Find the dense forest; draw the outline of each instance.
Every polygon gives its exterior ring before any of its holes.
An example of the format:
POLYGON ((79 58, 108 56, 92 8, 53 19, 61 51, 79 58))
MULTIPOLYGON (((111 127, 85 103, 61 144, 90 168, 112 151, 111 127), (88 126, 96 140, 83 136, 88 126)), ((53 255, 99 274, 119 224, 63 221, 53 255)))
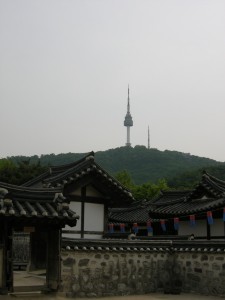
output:
POLYGON ((16 163, 9 158, 7 159, 0 159, 0 181, 3 182, 18 185, 20 185, 33 178, 44 172, 46 170, 46 166, 42 166, 40 165, 40 161, 38 161, 34 163, 30 163, 29 159, 18 161, 16 163))
MULTIPOLYGON (((225 163, 206 158, 169 150, 162 151, 155 149, 148 149, 144 146, 135 146, 134 148, 130 147, 123 147, 101 151, 95 153, 95 161, 112 175, 118 177, 123 181, 127 176, 134 187, 150 183, 155 186, 166 185, 171 188, 192 188, 199 180, 204 169, 216 177, 225 180, 225 163)), ((20 156, 9 157, 6 159, 0 159, 0 181, 10 182, 16 184, 21 184, 29 179, 34 177, 43 172, 48 166, 65 164, 73 162, 85 156, 88 153, 67 153, 65 154, 51 154, 38 156, 36 155, 30 157, 20 156)))
POLYGON ((100 152, 96 152, 95 156, 97 162, 112 174, 116 174, 122 170, 126 170, 130 175, 135 184, 142 184, 150 181, 154 183, 161 179, 172 182, 173 178, 178 177, 185 172, 201 172, 201 169, 206 169, 217 166, 221 166, 225 168, 225 164, 208 158, 200 157, 181 152, 165 150, 166 151, 160 151, 156 149, 148 149, 144 146, 135 146, 134 148, 122 147, 100 152))

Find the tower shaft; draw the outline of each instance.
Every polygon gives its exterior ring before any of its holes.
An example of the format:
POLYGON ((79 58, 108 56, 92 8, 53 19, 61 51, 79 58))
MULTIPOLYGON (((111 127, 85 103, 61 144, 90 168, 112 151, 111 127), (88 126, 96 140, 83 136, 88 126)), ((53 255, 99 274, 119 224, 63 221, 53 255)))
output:
POLYGON ((130 139, 130 127, 127 126, 127 139, 126 146, 131 146, 130 139))

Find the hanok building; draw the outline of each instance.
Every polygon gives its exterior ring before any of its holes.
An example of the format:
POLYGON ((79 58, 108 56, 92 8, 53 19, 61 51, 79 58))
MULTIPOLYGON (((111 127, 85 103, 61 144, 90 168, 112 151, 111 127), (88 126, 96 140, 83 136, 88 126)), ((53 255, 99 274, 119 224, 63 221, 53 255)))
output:
POLYGON ((63 231, 63 237, 74 238, 102 238, 108 230, 108 207, 127 207, 134 201, 133 197, 130 191, 109 174, 95 162, 93 151, 81 159, 73 163, 60 166, 56 166, 50 167, 48 171, 28 182, 23 186, 28 186, 33 188, 37 187, 50 188, 60 187, 63 191, 63 195, 69 200, 71 209, 73 209, 80 216, 75 229, 67 225, 63 231))
POLYGON ((224 224, 225 218, 225 182, 214 177, 206 173, 204 173, 200 182, 192 191, 163 191, 156 198, 151 201, 141 201, 128 208, 119 208, 111 209, 109 213, 109 221, 113 223, 124 223, 126 228, 133 228, 138 231, 138 235, 143 236, 164 237, 169 236, 174 238, 183 236, 187 237, 193 235, 198 238, 205 239, 220 239, 225 237, 225 228, 224 224))
POLYGON ((20 187, 8 184, 0 183, 0 294, 14 291, 18 288, 23 289, 23 286, 16 287, 15 273, 13 270, 18 262, 20 266, 24 259, 27 265, 26 255, 30 256, 29 263, 29 270, 42 269, 46 276, 43 286, 37 288, 40 290, 57 290, 60 284, 61 266, 60 256, 61 246, 61 230, 65 225, 76 226, 78 215, 70 209, 68 200, 63 196, 61 187, 40 189, 24 187, 20 187), (29 235, 29 243, 22 243, 20 248, 15 242, 15 238, 18 234, 22 235, 25 234, 25 240, 29 235), (27 245, 30 244, 30 250, 28 255, 27 253, 27 245), (19 262, 16 260, 19 256, 19 262))

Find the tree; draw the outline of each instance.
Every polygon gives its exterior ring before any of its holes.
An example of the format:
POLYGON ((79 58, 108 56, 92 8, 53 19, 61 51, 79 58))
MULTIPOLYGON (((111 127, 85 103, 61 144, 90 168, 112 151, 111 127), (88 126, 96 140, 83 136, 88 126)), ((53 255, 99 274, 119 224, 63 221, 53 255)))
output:
POLYGON ((0 181, 7 183, 18 185, 20 185, 44 172, 46 169, 46 167, 41 166, 39 161, 36 163, 30 163, 30 160, 22 161, 16 163, 9 159, 1 159, 0 162, 0 181))
POLYGON ((115 176, 115 178, 123 185, 129 189, 133 189, 134 188, 134 184, 130 175, 126 170, 122 170, 124 171, 118 172, 115 176))
POLYGON ((130 189, 135 199, 140 200, 147 199, 145 200, 150 200, 158 194, 161 190, 165 190, 168 189, 167 183, 166 183, 165 179, 161 179, 156 182, 158 183, 154 183, 148 182, 141 185, 136 185, 134 184, 130 175, 127 171, 124 170, 116 174, 115 177, 118 181, 129 189, 130 189))
POLYGON ((15 180, 16 164, 11 161, 12 160, 6 159, 0 159, 0 181, 4 182, 9 183, 12 179, 15 180))
POLYGON ((158 194, 161 190, 165 190, 169 188, 168 187, 166 182, 164 179, 160 179, 156 184, 154 183, 149 182, 138 186, 138 185, 134 187, 133 191, 132 191, 135 198, 135 199, 140 200, 147 199, 145 200, 150 200, 158 194))

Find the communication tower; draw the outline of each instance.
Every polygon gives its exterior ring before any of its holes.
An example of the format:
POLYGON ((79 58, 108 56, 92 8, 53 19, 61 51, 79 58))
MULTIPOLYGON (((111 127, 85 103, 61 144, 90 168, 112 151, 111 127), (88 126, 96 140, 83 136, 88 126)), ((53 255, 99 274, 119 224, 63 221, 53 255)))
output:
POLYGON ((130 127, 133 126, 133 122, 132 117, 130 113, 130 106, 129 91, 129 85, 128 88, 128 100, 127 109, 127 113, 125 117, 124 124, 125 127, 127 127, 127 141, 125 145, 129 147, 131 146, 130 139, 130 127))

